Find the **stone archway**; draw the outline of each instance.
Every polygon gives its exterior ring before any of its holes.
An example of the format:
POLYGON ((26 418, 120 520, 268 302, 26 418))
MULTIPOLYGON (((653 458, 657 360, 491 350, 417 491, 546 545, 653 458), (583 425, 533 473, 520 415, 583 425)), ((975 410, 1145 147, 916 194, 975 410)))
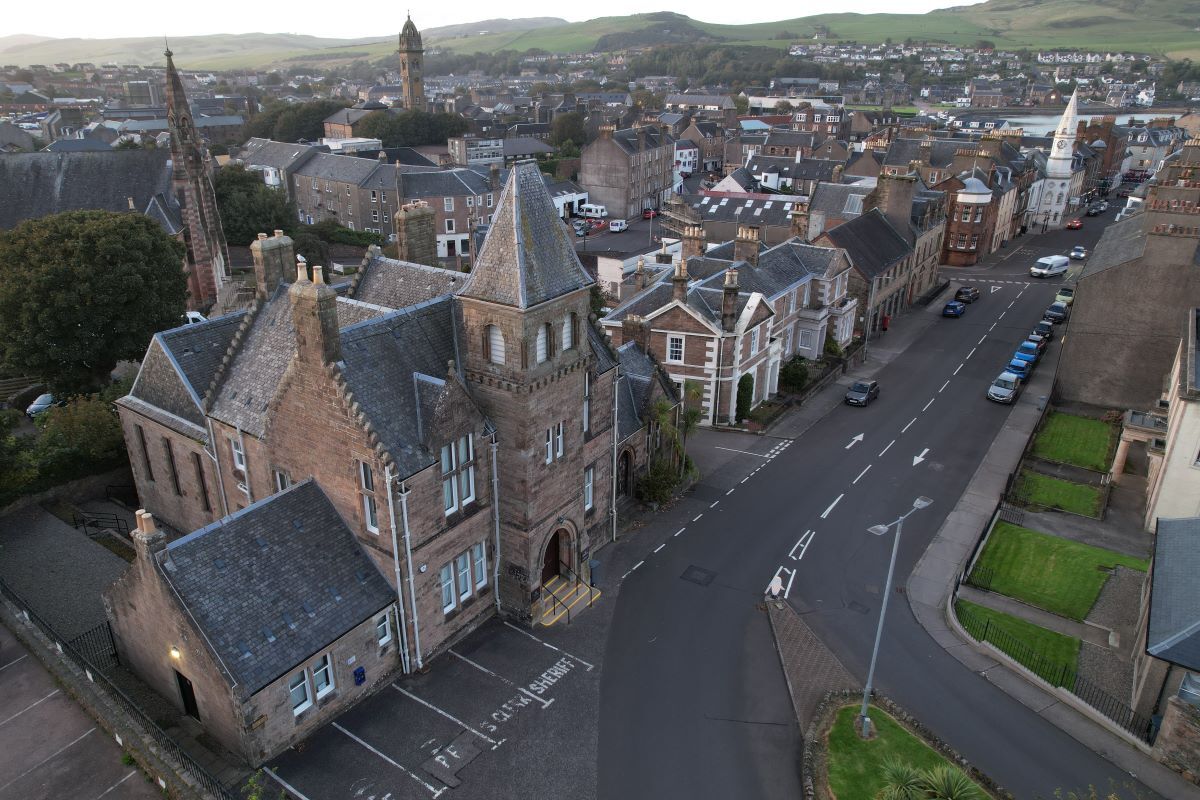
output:
POLYGON ((570 529, 564 526, 556 529, 548 538, 542 550, 540 582, 544 585, 556 575, 564 574, 563 566, 568 570, 573 569, 573 537, 570 529))

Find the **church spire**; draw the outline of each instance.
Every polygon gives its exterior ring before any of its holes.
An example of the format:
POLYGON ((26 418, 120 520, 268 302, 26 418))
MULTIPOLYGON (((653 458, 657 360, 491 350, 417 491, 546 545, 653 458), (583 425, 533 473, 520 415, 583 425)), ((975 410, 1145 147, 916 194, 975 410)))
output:
POLYGON ((1048 176, 1056 178, 1062 178, 1071 176, 1074 150, 1074 142, 1076 134, 1077 100, 1078 89, 1073 93, 1055 131, 1050 153, 1047 159, 1046 171, 1048 176))

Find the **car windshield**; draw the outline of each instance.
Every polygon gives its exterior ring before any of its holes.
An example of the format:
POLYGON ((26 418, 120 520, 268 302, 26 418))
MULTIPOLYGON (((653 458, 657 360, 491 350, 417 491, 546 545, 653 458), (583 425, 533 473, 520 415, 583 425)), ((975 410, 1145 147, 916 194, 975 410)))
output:
POLYGON ((868 392, 870 387, 867 383, 858 382, 853 384, 850 391, 864 393, 868 392))
POLYGON ((1015 381, 1004 378, 998 378, 993 384, 996 388, 1003 389, 1015 389, 1015 381))
POLYGON ((1069 288, 1061 288, 1058 293, 1059 295, 1066 296, 1073 296, 1073 289, 1069 288))

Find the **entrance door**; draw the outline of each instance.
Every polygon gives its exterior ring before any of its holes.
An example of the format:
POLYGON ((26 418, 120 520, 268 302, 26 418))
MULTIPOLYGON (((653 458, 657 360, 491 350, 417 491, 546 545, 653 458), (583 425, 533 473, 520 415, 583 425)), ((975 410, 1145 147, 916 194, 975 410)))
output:
POLYGON ((618 476, 618 494, 621 496, 627 496, 631 491, 631 459, 630 452, 627 450, 621 454, 619 461, 618 476))
POLYGON ((177 671, 175 671, 177 682, 184 708, 185 713, 198 721, 200 718, 197 703, 192 682, 177 671))
POLYGON ((447 254, 448 257, 454 257, 456 254, 456 240, 446 240, 447 254))
POLYGON ((560 557, 559 546, 561 534, 557 531, 551 538, 547 545, 545 553, 541 580, 543 585, 556 575, 559 575, 559 565, 560 557))

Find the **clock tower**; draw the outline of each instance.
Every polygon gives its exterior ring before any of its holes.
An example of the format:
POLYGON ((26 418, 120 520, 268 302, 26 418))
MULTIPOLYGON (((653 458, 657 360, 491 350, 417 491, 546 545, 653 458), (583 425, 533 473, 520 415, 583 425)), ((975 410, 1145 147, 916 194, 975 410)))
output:
POLYGON ((423 90, 422 63, 424 53, 421 36, 410 16, 406 20, 399 37, 399 52, 401 72, 402 100, 405 110, 426 111, 426 103, 423 90))
POLYGON ((1058 228, 1065 224, 1073 194, 1077 194, 1077 187, 1072 186, 1074 175, 1074 145, 1076 133, 1077 103, 1077 90, 1072 95, 1054 132, 1050 150, 1046 157, 1043 176, 1038 185, 1040 189, 1036 203, 1030 203, 1029 227, 1043 230, 1058 228))

